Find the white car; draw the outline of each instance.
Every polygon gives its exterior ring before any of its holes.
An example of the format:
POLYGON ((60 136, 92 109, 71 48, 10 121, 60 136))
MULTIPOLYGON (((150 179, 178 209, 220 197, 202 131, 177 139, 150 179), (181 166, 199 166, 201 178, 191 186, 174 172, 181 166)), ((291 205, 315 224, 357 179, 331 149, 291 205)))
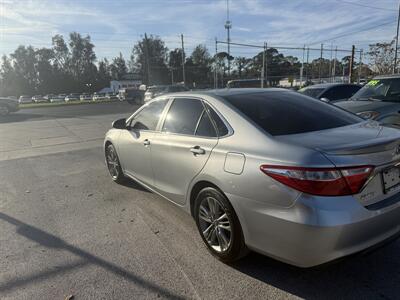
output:
POLYGON ((58 95, 54 95, 50 100, 51 103, 58 102, 64 102, 65 100, 66 94, 62 94, 58 95))
POLYGON ((20 96, 18 101, 20 104, 25 103, 32 103, 32 97, 25 95, 21 95, 23 96, 20 96))

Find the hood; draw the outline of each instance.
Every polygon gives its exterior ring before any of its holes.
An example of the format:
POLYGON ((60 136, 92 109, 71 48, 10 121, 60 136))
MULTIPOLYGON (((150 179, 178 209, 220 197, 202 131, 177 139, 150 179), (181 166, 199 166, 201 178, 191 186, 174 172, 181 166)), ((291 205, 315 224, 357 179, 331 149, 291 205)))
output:
POLYGON ((342 101, 333 103, 335 104, 335 105, 340 107, 351 112, 356 113, 367 111, 376 111, 381 112, 385 110, 396 111, 400 111, 400 103, 389 102, 383 101, 372 101, 368 100, 364 101, 356 101, 350 100, 348 101, 342 101))

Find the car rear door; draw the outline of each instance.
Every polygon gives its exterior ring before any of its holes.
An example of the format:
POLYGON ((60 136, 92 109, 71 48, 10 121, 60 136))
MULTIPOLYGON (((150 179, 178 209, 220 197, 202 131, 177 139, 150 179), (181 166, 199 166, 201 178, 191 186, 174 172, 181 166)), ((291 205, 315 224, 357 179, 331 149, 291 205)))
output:
POLYGON ((209 113, 201 99, 192 98, 175 98, 170 105, 160 132, 155 133, 152 145, 152 160, 155 173, 155 186, 157 190, 171 200, 182 205, 185 201, 185 194, 190 183, 193 179, 202 169, 206 163, 213 148, 217 145, 218 141, 216 130, 210 119, 209 113))
POLYGON ((168 99, 159 99, 161 100, 154 101, 145 106, 128 121, 128 129, 122 131, 119 139, 118 152, 120 158, 120 162, 125 173, 137 179, 150 186, 154 186, 154 176, 151 161, 151 155, 152 143, 156 128, 161 118, 161 116, 168 101, 168 99))

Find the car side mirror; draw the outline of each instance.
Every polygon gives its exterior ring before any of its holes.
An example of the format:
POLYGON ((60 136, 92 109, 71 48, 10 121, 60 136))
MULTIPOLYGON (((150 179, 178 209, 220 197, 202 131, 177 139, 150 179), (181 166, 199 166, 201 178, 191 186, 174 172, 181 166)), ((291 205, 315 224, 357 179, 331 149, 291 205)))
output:
POLYGON ((329 102, 331 101, 327 98, 325 97, 321 97, 323 98, 320 98, 320 100, 325 102, 329 102))
POLYGON ((115 120, 112 124, 112 127, 116 129, 126 129, 127 127, 126 122, 126 118, 122 118, 122 119, 115 120))

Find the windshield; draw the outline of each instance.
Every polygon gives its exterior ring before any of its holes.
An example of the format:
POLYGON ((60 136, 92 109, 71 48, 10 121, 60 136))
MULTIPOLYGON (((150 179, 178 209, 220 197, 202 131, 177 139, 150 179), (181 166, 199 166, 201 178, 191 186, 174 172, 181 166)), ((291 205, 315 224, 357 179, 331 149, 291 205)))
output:
POLYGON ((318 98, 318 97, 324 90, 324 88, 314 88, 310 87, 308 88, 304 88, 299 90, 299 92, 303 94, 314 98, 318 98))
POLYGON ((365 100, 378 100, 390 102, 400 102, 400 78, 389 78, 385 79, 374 79, 370 81, 354 95, 351 99, 352 100, 364 101, 365 100))

